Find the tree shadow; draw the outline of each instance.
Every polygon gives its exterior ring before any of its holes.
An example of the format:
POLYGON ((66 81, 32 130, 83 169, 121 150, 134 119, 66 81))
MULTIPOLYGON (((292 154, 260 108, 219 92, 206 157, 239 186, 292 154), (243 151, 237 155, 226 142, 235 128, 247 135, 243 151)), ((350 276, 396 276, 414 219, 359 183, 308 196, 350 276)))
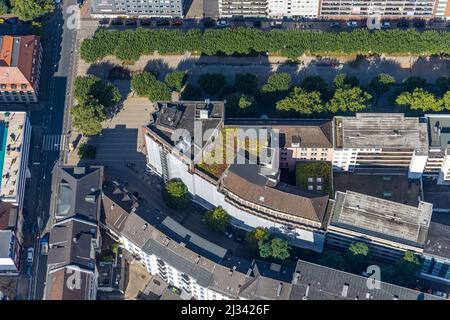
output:
POLYGON ((163 81, 165 77, 169 72, 173 71, 166 62, 165 63, 163 59, 153 59, 149 60, 143 70, 154 74, 159 80, 163 81))

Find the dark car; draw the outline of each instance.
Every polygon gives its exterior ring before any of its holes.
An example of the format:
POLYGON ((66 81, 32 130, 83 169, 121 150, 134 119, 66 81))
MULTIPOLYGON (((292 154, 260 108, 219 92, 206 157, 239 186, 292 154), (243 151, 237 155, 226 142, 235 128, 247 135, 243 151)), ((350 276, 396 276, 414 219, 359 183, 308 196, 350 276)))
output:
POLYGON ((32 273, 33 269, 31 264, 28 264, 26 270, 26 272, 27 276, 31 277, 32 275, 32 273))
POLYGON ((121 19, 114 19, 111 21, 111 25, 123 25, 123 20, 121 19))
POLYGON ((20 20, 16 17, 12 17, 10 18, 9 18, 5 21, 9 24, 17 24, 19 21, 20 20))
POLYGON ((262 25, 261 21, 254 21, 253 23, 253 27, 254 27, 258 28, 262 26, 262 25))
POLYGON ((235 237, 234 240, 239 243, 243 243, 243 238, 239 237, 235 237))
POLYGON ((125 23, 125 25, 130 26, 137 25, 137 21, 135 20, 126 20, 125 23))
POLYGON ((400 21, 402 22, 398 22, 397 25, 398 28, 408 28, 409 26, 409 22, 405 21, 400 21))
POLYGON ((425 21, 415 21, 414 23, 414 27, 417 28, 425 28, 426 24, 425 21))
POLYGON ((183 23, 184 22, 180 19, 175 19, 172 21, 172 25, 175 26, 181 26, 183 23))
POLYGON ((168 26, 170 25, 170 21, 165 19, 160 19, 156 21, 156 25, 159 26, 168 26))
POLYGON ((100 25, 103 26, 108 25, 110 23, 110 19, 104 18, 106 19, 101 19, 99 22, 100 25))
POLYGON ((140 23, 141 26, 150 26, 151 24, 151 20, 149 19, 144 19, 146 20, 141 20, 140 23))
POLYGON ((208 28, 214 27, 215 26, 215 22, 212 20, 208 20, 204 22, 203 25, 208 28))

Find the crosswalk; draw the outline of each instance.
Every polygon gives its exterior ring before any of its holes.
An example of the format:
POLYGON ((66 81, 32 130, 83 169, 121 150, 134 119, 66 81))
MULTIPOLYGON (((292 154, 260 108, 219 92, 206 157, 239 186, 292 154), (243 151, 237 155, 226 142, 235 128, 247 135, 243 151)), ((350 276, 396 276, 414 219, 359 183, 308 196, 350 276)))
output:
POLYGON ((62 141, 62 135, 58 134, 44 134, 43 139, 42 150, 45 151, 59 151, 61 147, 62 141))

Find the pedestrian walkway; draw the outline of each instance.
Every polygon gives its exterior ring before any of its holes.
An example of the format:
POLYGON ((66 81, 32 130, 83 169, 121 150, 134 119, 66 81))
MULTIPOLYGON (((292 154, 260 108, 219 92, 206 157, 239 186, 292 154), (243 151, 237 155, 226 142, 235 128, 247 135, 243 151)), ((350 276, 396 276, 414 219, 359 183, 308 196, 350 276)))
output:
POLYGON ((59 151, 61 147, 62 143, 62 135, 58 134, 44 134, 42 148, 43 151, 59 151))

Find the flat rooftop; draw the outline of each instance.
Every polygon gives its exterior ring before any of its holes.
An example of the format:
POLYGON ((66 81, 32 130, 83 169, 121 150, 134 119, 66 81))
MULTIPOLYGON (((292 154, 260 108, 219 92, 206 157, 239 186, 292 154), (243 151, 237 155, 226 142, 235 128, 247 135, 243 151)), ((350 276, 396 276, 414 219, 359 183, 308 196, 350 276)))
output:
POLYGON ((153 121, 148 125, 148 129, 154 132, 165 141, 169 144, 173 146, 177 145, 181 147, 185 150, 190 148, 194 155, 203 148, 199 143, 205 143, 212 134, 213 129, 220 129, 219 125, 223 122, 224 114, 224 102, 196 101, 182 101, 180 102, 159 102, 155 103, 155 111, 153 114, 153 121), (194 126, 196 122, 202 125, 198 127, 194 126), (195 138, 199 133, 204 140, 199 137, 195 138), (209 130, 209 136, 204 134, 209 130), (202 130, 198 132, 194 132, 198 129, 202 130))
POLYGON ((337 117, 334 119, 335 123, 335 146, 338 148, 374 148, 410 150, 419 150, 427 152, 428 148, 428 135, 426 122, 416 117, 406 117, 401 113, 358 113, 354 117, 337 117))
POLYGON ((434 115, 424 115, 428 120, 429 135, 430 141, 430 146, 433 147, 446 148, 450 148, 450 115, 446 114, 440 114, 434 115))
POLYGON ((368 235, 417 247, 422 247, 425 243, 431 219, 432 209, 432 205, 422 201, 415 207, 394 202, 350 191, 345 192, 336 192, 335 202, 330 223, 330 226, 335 226, 368 235))
POLYGON ((17 196, 19 185, 19 178, 21 174, 22 164, 22 155, 24 150, 28 151, 28 147, 23 145, 29 141, 23 141, 26 137, 25 132, 27 116, 26 112, 0 112, 0 164, 2 175, 1 180, 0 197, 1 199, 16 198, 17 196))
POLYGON ((379 174, 363 174, 347 172, 333 172, 333 180, 334 192, 339 191, 343 192, 350 191, 363 193, 363 194, 396 202, 416 207, 418 206, 421 193, 419 181, 412 181, 408 179, 407 173, 402 174, 400 173, 391 174, 387 173, 379 174))
POLYGON ((450 216, 448 213, 434 212, 432 218, 430 225, 429 230, 424 249, 424 253, 431 255, 448 259, 450 259, 450 216))

